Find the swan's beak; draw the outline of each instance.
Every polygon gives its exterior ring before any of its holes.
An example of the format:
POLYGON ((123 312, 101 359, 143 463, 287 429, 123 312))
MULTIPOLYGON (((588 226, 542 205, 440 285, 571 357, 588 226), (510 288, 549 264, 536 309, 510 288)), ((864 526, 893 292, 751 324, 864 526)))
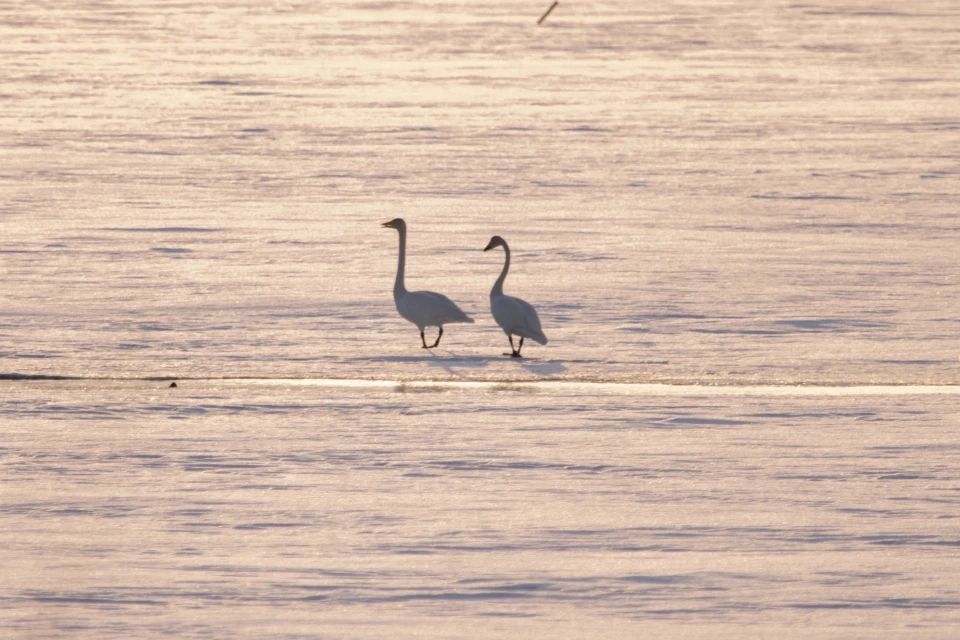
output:
POLYGON ((488 244, 483 250, 484 252, 490 250, 494 248, 494 245, 492 241, 488 243, 488 244))
POLYGON ((383 223, 379 226, 383 227, 387 227, 392 228, 393 226, 393 222, 391 221, 383 223))

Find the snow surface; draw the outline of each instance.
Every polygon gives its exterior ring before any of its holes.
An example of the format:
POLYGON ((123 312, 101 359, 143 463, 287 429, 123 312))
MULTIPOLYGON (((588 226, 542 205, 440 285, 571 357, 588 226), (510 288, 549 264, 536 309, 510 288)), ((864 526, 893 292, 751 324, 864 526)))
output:
POLYGON ((540 28, 534 24, 550 2, 342 2, 38 3, 0 5, 0 394, 0 637, 707 637, 954 638, 960 631, 959 535, 960 469, 960 222, 960 10, 954 1, 730 2, 561 2, 540 28), (441 347, 429 354, 392 304, 397 234, 378 225, 397 216, 408 222, 407 285, 442 292, 478 321, 446 328, 441 347), (522 361, 503 357, 507 341, 489 314, 488 297, 503 257, 481 251, 493 234, 507 238, 514 256, 505 290, 536 305, 549 345, 525 344, 522 361))

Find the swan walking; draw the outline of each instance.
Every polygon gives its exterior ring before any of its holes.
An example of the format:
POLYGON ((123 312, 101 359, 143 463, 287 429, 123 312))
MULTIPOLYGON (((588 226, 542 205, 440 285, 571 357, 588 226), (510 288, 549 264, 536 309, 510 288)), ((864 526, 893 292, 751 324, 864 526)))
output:
POLYGON ((437 347, 443 334, 443 325, 451 323, 474 323, 473 319, 469 317, 454 303, 444 295, 428 291, 407 291, 404 284, 406 235, 406 222, 402 219, 398 218, 382 224, 381 226, 396 229, 399 233, 399 254, 397 271, 394 289, 394 298, 397 310, 402 317, 418 327, 424 349, 437 347), (439 334, 434 344, 428 346, 425 340, 424 329, 428 326, 438 326, 439 334))
POLYGON ((491 312, 495 320, 507 335, 512 349, 511 357, 522 357, 520 353, 525 338, 531 339, 542 345, 546 345, 548 341, 542 330, 539 318, 535 308, 524 300, 503 294, 503 287, 510 265, 510 250, 506 241, 499 236, 494 236, 483 251, 487 251, 499 246, 503 247, 505 252, 505 262, 501 273, 490 293, 491 312), (513 334, 520 337, 519 346, 514 347, 513 334))

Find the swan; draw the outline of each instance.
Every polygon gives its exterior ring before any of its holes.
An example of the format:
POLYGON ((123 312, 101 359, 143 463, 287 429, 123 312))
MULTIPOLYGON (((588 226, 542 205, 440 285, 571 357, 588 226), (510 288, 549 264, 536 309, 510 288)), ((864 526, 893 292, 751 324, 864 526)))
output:
POLYGON ((396 218, 380 226, 396 229, 399 233, 399 254, 397 272, 394 288, 394 298, 397 310, 402 317, 418 327, 424 349, 437 347, 443 334, 443 325, 451 323, 474 323, 473 319, 469 317, 454 303, 444 295, 428 291, 407 291, 404 284, 406 233, 406 223, 402 218, 396 218), (427 346, 423 329, 428 326, 438 326, 439 334, 434 344, 427 346))
POLYGON ((497 323, 508 336, 512 352, 511 357, 522 357, 520 352, 525 338, 529 338, 544 346, 549 341, 542 331, 539 318, 535 308, 524 300, 503 294, 503 287, 510 265, 510 249, 505 240, 499 236, 494 236, 483 251, 487 251, 499 246, 503 247, 505 252, 505 261, 503 269, 490 293, 491 312, 497 323), (519 346, 514 349, 513 335, 520 336, 519 346))

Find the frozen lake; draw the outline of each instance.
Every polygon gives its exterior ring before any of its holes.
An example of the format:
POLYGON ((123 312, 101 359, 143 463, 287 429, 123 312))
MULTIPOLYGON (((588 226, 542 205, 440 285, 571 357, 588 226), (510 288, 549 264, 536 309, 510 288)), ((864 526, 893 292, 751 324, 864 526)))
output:
POLYGON ((31 638, 230 637, 284 638, 693 637, 955 638, 960 630, 960 275, 960 9, 953 1, 744 2, 562 2, 540 28, 534 23, 550 2, 166 2, 0 4, 0 274, 0 564, 0 636, 31 638), (429 354, 392 304, 398 234, 378 225, 397 216, 408 222, 407 285, 444 292, 478 322, 447 327, 440 347, 429 354), (537 306, 549 345, 526 344, 522 361, 501 356, 508 343, 489 315, 487 295, 502 266, 502 252, 481 252, 494 233, 510 241, 514 261, 505 289, 537 306))
POLYGON ((0 616, 13 637, 384 637, 714 637, 950 638, 960 626, 958 495, 960 387, 898 392, 732 388, 501 385, 493 386, 350 384, 277 381, 189 381, 172 390, 157 382, 23 382, 5 385, 2 541, 6 575, 0 616))

